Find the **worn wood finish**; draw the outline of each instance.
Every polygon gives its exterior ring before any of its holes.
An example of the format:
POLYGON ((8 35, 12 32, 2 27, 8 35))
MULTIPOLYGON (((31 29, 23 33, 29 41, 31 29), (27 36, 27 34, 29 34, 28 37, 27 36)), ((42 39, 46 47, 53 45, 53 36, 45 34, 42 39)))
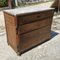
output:
POLYGON ((16 28, 16 21, 15 17, 8 14, 4 13, 5 19, 6 31, 7 33, 7 37, 8 41, 7 39, 8 45, 9 43, 16 52, 18 51, 17 47, 19 40, 18 42, 18 37, 16 33, 17 33, 16 28))
POLYGON ((45 26, 47 27, 36 30, 33 31, 22 35, 20 36, 21 42, 21 51, 24 51, 26 49, 30 48, 30 47, 38 44, 42 42, 47 39, 51 38, 50 34, 50 30, 48 30, 52 27, 48 26, 45 26), (28 43, 27 44, 27 42, 28 42, 28 43))
POLYGON ((16 13, 13 14, 9 12, 5 11, 4 10, 5 23, 6 27, 7 39, 8 44, 12 46, 11 47, 18 53, 16 54, 20 54, 24 52, 37 45, 43 42, 48 41, 46 40, 51 38, 51 29, 52 19, 54 11, 54 9, 47 9, 46 11, 46 8, 44 12, 44 10, 42 11, 41 9, 41 12, 38 12, 38 10, 35 14, 35 12, 31 13, 28 12, 27 14, 14 14, 16 13))
POLYGON ((48 19, 44 19, 40 21, 41 20, 37 21, 27 24, 20 26, 19 25, 19 30, 17 30, 21 33, 19 34, 23 34, 29 32, 33 30, 40 29, 38 28, 44 27, 48 25, 51 25, 52 21, 52 19, 50 18, 46 18, 48 19))
POLYGON ((37 21, 43 19, 48 18, 53 16, 53 11, 45 11, 47 12, 35 13, 26 15, 20 16, 18 16, 19 24, 22 25, 28 23, 32 23, 30 22, 37 21))

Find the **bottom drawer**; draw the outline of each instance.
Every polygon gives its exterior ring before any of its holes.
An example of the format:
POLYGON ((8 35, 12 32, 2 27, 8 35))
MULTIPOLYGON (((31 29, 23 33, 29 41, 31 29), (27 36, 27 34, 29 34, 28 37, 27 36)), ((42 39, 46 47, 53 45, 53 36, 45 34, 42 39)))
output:
POLYGON ((20 50, 23 51, 24 51, 36 45, 45 41, 51 37, 50 31, 51 33, 50 28, 50 26, 46 26, 46 27, 40 29, 27 33, 20 36, 21 41, 19 42, 21 43, 20 50))

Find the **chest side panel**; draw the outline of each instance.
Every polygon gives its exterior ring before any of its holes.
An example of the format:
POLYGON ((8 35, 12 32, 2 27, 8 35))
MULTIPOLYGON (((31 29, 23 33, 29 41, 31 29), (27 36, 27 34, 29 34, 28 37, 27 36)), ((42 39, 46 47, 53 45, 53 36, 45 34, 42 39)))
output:
POLYGON ((16 51, 17 51, 18 39, 18 35, 15 33, 17 33, 16 28, 17 24, 16 17, 13 16, 6 13, 4 13, 5 19, 6 31, 7 35, 7 39, 9 46, 10 44, 12 48, 16 51))

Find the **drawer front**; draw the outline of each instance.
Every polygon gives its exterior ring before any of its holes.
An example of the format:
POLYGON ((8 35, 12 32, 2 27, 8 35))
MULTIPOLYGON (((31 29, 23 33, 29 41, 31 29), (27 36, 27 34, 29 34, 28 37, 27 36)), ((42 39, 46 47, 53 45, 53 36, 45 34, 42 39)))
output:
POLYGON ((45 11, 47 12, 42 12, 31 14, 22 16, 18 16, 19 24, 21 24, 19 25, 28 23, 38 20, 43 19, 48 17, 52 17, 53 15, 53 11, 45 11))
POLYGON ((41 29, 36 30, 26 34, 21 35, 20 37, 21 41, 20 40, 21 46, 21 51, 23 51, 32 47, 36 45, 45 41, 46 41, 47 38, 48 40, 51 36, 50 37, 51 33, 50 35, 51 30, 50 32, 50 26, 46 26, 48 27, 45 27, 41 29))
POLYGON ((35 30, 45 26, 51 25, 52 21, 52 19, 50 18, 46 19, 43 20, 39 21, 38 21, 31 23, 20 26, 18 32, 19 30, 19 34, 21 34, 29 32, 33 30, 35 30))

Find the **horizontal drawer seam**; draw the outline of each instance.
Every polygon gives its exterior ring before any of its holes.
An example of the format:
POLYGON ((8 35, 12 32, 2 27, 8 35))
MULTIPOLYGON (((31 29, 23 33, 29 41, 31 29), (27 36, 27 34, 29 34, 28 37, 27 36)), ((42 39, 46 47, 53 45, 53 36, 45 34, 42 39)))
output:
POLYGON ((37 20, 37 19, 34 21, 29 22, 27 23, 19 24, 20 26, 31 23, 38 21, 40 21, 46 19, 52 18, 54 16, 52 16, 43 18, 37 20))
POLYGON ((46 25, 46 26, 41 27, 37 29, 32 30, 21 34, 19 32, 18 34, 22 35, 33 31, 43 28, 48 26, 50 25, 46 25))

